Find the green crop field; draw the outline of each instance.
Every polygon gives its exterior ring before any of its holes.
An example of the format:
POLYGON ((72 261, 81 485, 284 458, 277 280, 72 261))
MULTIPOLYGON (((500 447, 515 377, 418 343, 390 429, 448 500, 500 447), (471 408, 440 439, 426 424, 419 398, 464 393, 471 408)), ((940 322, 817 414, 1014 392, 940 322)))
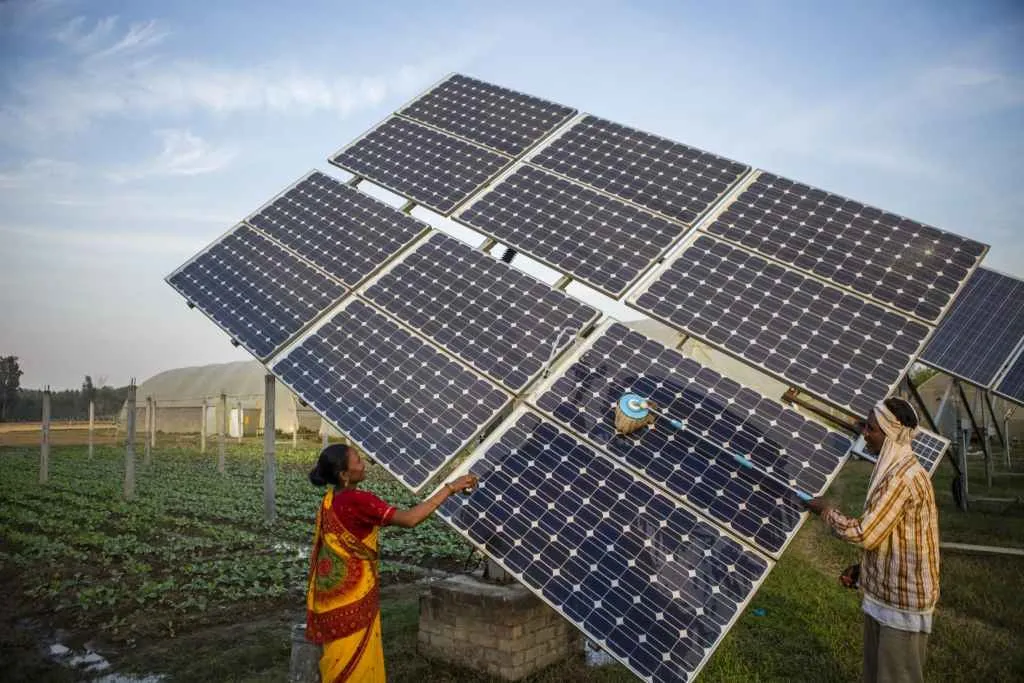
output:
MULTIPOLYGON (((38 447, 0 447, 0 575, 5 605, 0 623, 0 657, 11 680, 82 680, 79 675, 46 659, 46 645, 57 640, 72 648, 96 647, 120 673, 165 674, 170 681, 284 681, 288 667, 290 624, 301 620, 312 523, 320 493, 305 480, 317 449, 311 443, 278 452, 278 520, 271 526, 263 522, 261 444, 230 445, 226 475, 216 473, 216 454, 200 455, 194 447, 158 447, 149 466, 138 457, 137 500, 122 501, 123 449, 102 445, 90 461, 84 447, 63 446, 52 449, 49 484, 38 484, 38 447)), ((815 519, 806 525, 704 671, 704 681, 855 681, 859 675, 861 622, 856 594, 838 587, 835 577, 857 552, 830 538, 815 519)), ((944 554, 943 596, 930 650, 930 680, 1024 680, 1024 559, 944 554)), ((415 650, 419 587, 407 565, 458 571, 475 561, 469 546, 440 522, 430 521, 412 531, 388 529, 383 534, 385 647, 391 681, 481 681, 488 680, 422 659, 415 650)), ((935 479, 942 513, 943 540, 1024 547, 1024 507, 1014 504, 976 505, 968 515, 954 510, 949 493, 949 468, 944 463, 935 479)), ((538 681, 629 681, 633 677, 618 665, 592 669, 570 661, 534 677, 538 681)), ((870 465, 852 462, 831 491, 849 512, 856 512, 863 499, 870 465)), ((396 505, 407 506, 417 500, 380 469, 372 468, 368 487, 396 505)), ((1024 477, 996 479, 999 485, 986 492, 980 467, 972 478, 972 495, 1018 497, 1024 489, 1024 477)))

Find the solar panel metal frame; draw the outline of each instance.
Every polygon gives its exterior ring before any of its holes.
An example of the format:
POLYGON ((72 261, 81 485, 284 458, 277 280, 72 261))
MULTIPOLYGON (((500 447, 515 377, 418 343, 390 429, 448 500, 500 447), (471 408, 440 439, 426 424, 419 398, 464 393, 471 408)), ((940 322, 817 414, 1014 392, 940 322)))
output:
MULTIPOLYGON (((727 524, 711 516, 710 512, 702 509, 687 499, 668 489, 665 484, 652 479, 641 469, 630 462, 619 458, 587 435, 580 432, 538 405, 539 399, 556 384, 558 380, 580 360, 616 324, 628 326, 614 321, 607 321, 594 330, 582 344, 578 344, 559 364, 558 369, 536 385, 527 400, 532 410, 613 460, 655 488, 671 498, 679 501, 696 515, 717 527, 725 534, 754 549, 761 554, 776 559, 780 558, 809 517, 809 513, 803 512, 792 531, 787 534, 785 542, 776 552, 757 546, 753 539, 746 538, 727 524)), ((815 491, 809 491, 812 495, 824 493, 832 484, 844 465, 849 461, 853 446, 852 441, 838 430, 822 425, 829 432, 842 435, 850 444, 844 457, 840 460, 823 485, 815 491)), ((776 402, 784 409, 795 413, 805 420, 814 422, 814 420, 770 397, 729 377, 723 373, 708 367, 692 358, 697 364, 739 384, 741 388, 750 389, 762 397, 776 402)), ((668 350, 674 350, 634 329, 630 331, 657 343, 668 350)))
MULTIPOLYGON (((966 306, 968 301, 965 297, 967 293, 961 291, 948 312, 939 324, 919 358, 918 362, 929 366, 946 374, 978 387, 983 388, 991 388, 995 386, 1005 373, 1016 353, 1016 349, 1024 342, 1024 336, 1017 340, 1008 355, 1004 356, 1000 364, 987 382, 983 382, 979 377, 971 378, 967 377, 967 373, 963 373, 952 370, 939 361, 928 359, 928 352, 931 345, 942 331, 945 325, 951 324, 954 316, 960 312, 960 306, 966 306)), ((1024 289, 1024 282, 1017 278, 980 266, 970 275, 967 285, 972 277, 977 277, 982 271, 994 274, 999 277, 1017 281, 1024 289)), ((965 348, 963 352, 968 353, 973 349, 965 348)), ((1024 313, 1024 305, 1021 312, 1024 313)))
MULTIPOLYGON (((629 307, 668 326, 672 329, 704 342, 710 346, 747 365, 751 366, 789 386, 797 386, 793 381, 760 363, 749 360, 720 344, 706 340, 703 336, 695 334, 638 306, 636 300, 641 296, 693 246, 696 240, 705 237, 741 251, 750 257, 757 258, 807 279, 813 280, 825 287, 840 290, 844 295, 851 296, 929 329, 901 372, 887 388, 885 396, 891 395, 928 343, 934 333, 934 327, 904 313, 815 276, 791 267, 729 241, 721 239, 697 229, 678 242, 670 257, 665 258, 661 264, 633 286, 623 301, 629 307)), ((839 404, 804 388, 798 387, 804 392, 833 407, 862 418, 849 406, 839 404)))
POLYGON ((420 493, 471 445, 479 440, 481 436, 502 425, 512 408, 514 397, 509 391, 415 330, 357 294, 353 294, 331 309, 328 315, 323 315, 316 323, 293 340, 265 363, 269 372, 311 407, 324 421, 359 447, 363 452, 414 493, 420 493), (356 440, 350 437, 348 431, 317 409, 312 401, 303 396, 276 369, 276 365, 329 324, 338 316, 342 316, 355 301, 361 304, 416 339, 439 355, 458 365, 466 372, 489 384, 506 398, 502 407, 496 410, 491 418, 476 429, 455 452, 451 454, 416 487, 409 485, 399 473, 356 440))
MULTIPOLYGON (((417 335, 487 379, 494 382, 507 391, 515 395, 522 395, 530 391, 537 381, 549 367, 557 364, 562 357, 573 348, 579 338, 587 334, 601 318, 602 314, 599 309, 559 289, 555 288, 532 275, 499 260, 488 253, 459 240, 449 234, 439 230, 433 230, 423 236, 400 256, 391 260, 373 276, 366 279, 355 292, 358 297, 369 305, 383 313, 417 335), (501 379, 484 370, 476 368, 470 362, 403 320, 369 296, 369 291, 392 274, 393 270, 409 259, 433 239, 437 234, 464 245, 466 249, 479 254, 484 258, 493 260, 498 268, 507 267, 517 276, 531 280, 568 299, 575 301, 584 307, 590 308, 593 312, 584 325, 575 333, 568 337, 563 334, 566 328, 559 328, 555 340, 557 351, 549 358, 545 356, 539 370, 519 389, 511 388, 501 379)), ((551 347, 541 347, 549 353, 551 347)))
MULTIPOLYGON (((918 434, 912 442, 912 448, 919 462, 932 477, 949 449, 951 443, 949 439, 943 436, 922 427, 918 427, 918 434), (930 438, 939 441, 942 449, 933 461, 922 461, 920 450, 913 447, 923 438, 930 438)), ((869 454, 866 449, 866 445, 863 436, 858 436, 853 446, 853 452, 858 458, 870 461, 876 461, 876 456, 869 454)))
POLYGON ((578 112, 563 128, 550 135, 523 156, 523 161, 538 169, 542 170, 574 183, 581 185, 601 194, 632 206, 676 224, 687 227, 687 231, 683 233, 684 239, 688 231, 704 221, 709 214, 714 213, 721 204, 736 193, 738 189, 745 185, 750 177, 759 173, 753 166, 722 157, 712 152, 654 133, 635 128, 586 112, 578 112), (665 214, 607 191, 544 166, 534 159, 541 154, 549 147, 557 143, 560 138, 584 121, 588 117, 602 120, 631 129, 643 134, 652 136, 673 144, 678 144, 698 152, 714 156, 719 159, 732 162, 745 167, 717 198, 705 206, 691 222, 685 222, 676 217, 665 214))
POLYGON ((565 275, 616 300, 622 300, 661 264, 674 249, 693 232, 691 228, 677 221, 671 220, 641 207, 541 167, 536 166, 525 161, 518 161, 494 178, 489 185, 480 190, 451 214, 450 219, 475 232, 505 245, 555 271, 565 275), (620 292, 615 292, 567 270, 547 258, 534 255, 514 245, 508 244, 503 237, 474 225, 461 217, 462 213, 468 210, 493 191, 508 178, 524 166, 534 170, 549 174, 561 180, 602 196, 639 212, 680 227, 680 232, 660 252, 658 256, 654 258, 632 278, 620 292))
POLYGON ((447 133, 453 136, 486 148, 517 160, 529 154, 541 144, 551 138, 553 134, 578 116, 580 112, 575 108, 547 100, 543 98, 492 83, 458 72, 450 72, 426 89, 394 110, 395 115, 447 133), (559 121, 547 129, 547 131, 517 154, 512 154, 478 141, 473 140, 460 134, 421 120, 404 112, 420 101, 432 94, 456 76, 460 76, 494 88, 505 90, 514 94, 539 100, 568 109, 569 113, 559 121))
POLYGON ((424 240, 426 235, 433 230, 432 226, 418 218, 351 185, 317 169, 312 169, 246 216, 243 220, 250 227, 294 254, 301 259, 326 273, 325 269, 297 252, 250 221, 284 198, 290 192, 315 175, 320 174, 357 193, 368 201, 378 204, 383 209, 395 212, 421 224, 420 232, 406 242, 389 257, 369 270, 366 274, 349 284, 332 275, 334 279, 339 281, 351 291, 356 290, 385 266, 413 248, 424 240))
MULTIPOLYGON (((526 414, 533 414, 555 427, 558 431, 568 435, 610 462, 613 467, 621 469, 686 510, 699 521, 709 525, 725 537, 729 538, 764 561, 767 567, 763 575, 754 583, 750 592, 744 601, 737 603, 737 608, 715 642, 705 650, 704 658, 686 680, 691 681, 695 680, 748 607, 776 565, 776 559, 753 547, 699 512, 693 510, 644 477, 638 477, 633 471, 619 463, 601 448, 546 416, 531 406, 520 405, 507 416, 480 444, 471 455, 461 462, 450 472, 449 477, 454 478, 468 473, 473 465, 484 459, 491 448, 500 442, 506 432, 516 427, 520 418, 526 414)), ((599 634, 590 632, 577 623, 559 607, 539 590, 534 591, 526 577, 503 562, 487 555, 486 548, 439 514, 440 518, 475 548, 529 589, 534 596, 541 600, 591 640, 606 648, 608 642, 599 634)), ((653 683, 654 679, 632 669, 624 659, 606 649, 621 664, 642 680, 653 683)), ((442 482, 430 495, 438 492, 444 487, 442 482)))
POLYGON ((310 262, 243 220, 233 225, 164 277, 164 281, 192 307, 199 311, 219 329, 225 333, 233 343, 243 348, 258 360, 267 363, 319 320, 353 294, 354 290, 315 264, 310 262), (328 307, 303 324, 296 332, 276 346, 266 355, 259 355, 243 343, 229 330, 194 302, 172 283, 171 279, 221 243, 227 238, 243 227, 251 230, 289 254, 305 265, 338 284, 344 291, 328 307))
MULTIPOLYGON (((907 317, 917 320, 933 328, 939 325, 960 295, 973 274, 978 269, 990 247, 981 243, 984 248, 956 290, 950 295, 949 300, 935 320, 928 320, 869 295, 857 291, 851 287, 840 283, 808 270, 786 262, 746 246, 741 243, 710 232, 707 228, 719 219, 739 198, 748 189, 765 173, 796 183, 817 189, 816 187, 764 169, 754 169, 737 183, 724 197, 722 201, 712 207, 695 224, 698 230, 716 239, 738 247, 767 260, 843 290, 907 317)), ((827 194, 859 203, 866 207, 891 214, 901 219, 919 223, 919 221, 826 190, 820 190, 827 194)), ((958 233, 941 232, 961 237, 958 233)))
POLYGON ((513 157, 421 122, 417 120, 391 113, 385 118, 339 149, 328 157, 329 163, 361 179, 383 188, 418 205, 425 207, 447 218, 459 210, 495 180, 516 161, 513 157), (430 203, 412 197, 406 192, 397 189, 388 183, 365 175, 344 165, 338 161, 338 157, 393 120, 397 120, 428 129, 437 134, 449 137, 461 143, 475 147, 487 153, 505 157, 505 163, 474 189, 448 210, 441 209, 430 203))
POLYGON ((1022 340, 1015 352, 1011 354, 1005 366, 1000 372, 994 382, 992 391, 998 396, 1019 405, 1024 406, 1024 394, 1019 395, 1011 394, 1004 386, 1005 382, 1013 375, 1017 373, 1024 373, 1024 340, 1022 340))

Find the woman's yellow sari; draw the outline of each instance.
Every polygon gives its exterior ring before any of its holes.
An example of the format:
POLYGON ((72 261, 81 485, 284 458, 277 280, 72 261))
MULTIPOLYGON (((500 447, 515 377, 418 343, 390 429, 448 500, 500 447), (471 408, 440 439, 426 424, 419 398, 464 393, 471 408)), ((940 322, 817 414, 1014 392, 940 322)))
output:
POLYGON ((350 682, 384 683, 385 677, 379 605, 378 556, 378 528, 374 527, 371 533, 362 540, 345 528, 332 508, 334 492, 329 489, 318 512, 307 595, 307 639, 324 646, 320 663, 321 681, 328 683, 350 682))

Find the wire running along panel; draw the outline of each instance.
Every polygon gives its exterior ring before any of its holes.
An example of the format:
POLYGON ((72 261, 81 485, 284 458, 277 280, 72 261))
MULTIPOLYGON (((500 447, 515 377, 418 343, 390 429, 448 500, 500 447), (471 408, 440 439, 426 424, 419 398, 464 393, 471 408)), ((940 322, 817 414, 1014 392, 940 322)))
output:
POLYGON ((832 404, 863 417, 878 400, 888 396, 916 357, 931 328, 860 297, 825 284, 709 236, 699 235, 646 289, 626 302, 636 309, 737 356, 832 404))
POLYGON ((984 388, 990 387, 1024 337, 1024 281, 979 267, 973 274, 930 340, 920 358, 921 362, 984 388))
POLYGON ((339 301, 348 291, 344 286, 248 226, 241 224, 165 279, 187 300, 198 308, 255 357, 265 359, 317 316, 339 301))
POLYGON ((402 116, 413 119, 513 157, 519 156, 575 114, 574 109, 459 74, 450 77, 398 112, 402 116))
POLYGON ((313 172, 245 221, 350 287, 355 287, 366 277, 428 230, 431 226, 320 172, 313 172))
POLYGON ((621 199, 687 225, 692 225, 749 170, 748 166, 660 137, 593 116, 588 115, 530 158, 529 162, 615 196, 621 199))
POLYGON ((804 521, 805 507, 788 488, 776 482, 775 478, 814 495, 823 492, 846 460, 852 444, 846 436, 825 427, 655 341, 617 323, 591 338, 564 369, 545 384, 535 405, 562 426, 584 436, 679 499, 768 554, 778 557, 804 521), (627 437, 615 434, 615 405, 624 393, 635 393, 654 401, 661 414, 684 422, 684 430, 676 430, 664 419, 657 419, 654 430, 645 428, 627 437), (755 472, 736 463, 734 453, 748 458, 758 468, 755 472))
POLYGON ((446 216, 513 161, 510 157, 400 117, 393 116, 335 155, 330 162, 446 216))
POLYGON ((721 214, 701 228, 708 233, 817 276, 933 324, 938 322, 986 251, 986 245, 763 171, 721 214))
POLYGON ((529 256, 614 297, 621 296, 685 231, 684 227, 568 180, 528 165, 522 165, 456 215, 455 220, 498 240, 529 256))
POLYGON ((598 318, 597 310, 507 264, 444 234, 435 233, 360 294, 362 296, 514 393, 518 393, 539 375, 554 352, 561 352, 598 318))
POLYGON ((274 364, 273 371, 295 393, 410 489, 417 491, 507 407, 512 398, 495 385, 483 379, 358 299, 352 299, 333 317, 274 364))
POLYGON ((693 680, 770 570, 774 563, 740 544, 585 443, 532 412, 522 408, 503 424, 492 445, 467 467, 481 481, 472 494, 448 498, 439 509, 439 515, 575 625, 643 679, 651 681, 693 680))

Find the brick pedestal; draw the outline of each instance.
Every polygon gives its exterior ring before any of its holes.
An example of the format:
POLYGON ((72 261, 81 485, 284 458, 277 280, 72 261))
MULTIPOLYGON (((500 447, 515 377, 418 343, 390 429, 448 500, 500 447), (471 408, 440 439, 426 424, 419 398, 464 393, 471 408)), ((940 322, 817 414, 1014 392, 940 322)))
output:
POLYGON ((539 670, 572 656, 582 656, 583 641, 579 632, 557 613, 519 584, 497 585, 483 582, 471 577, 460 576, 433 583, 421 596, 418 641, 419 652, 427 657, 489 674, 510 681, 519 680, 539 670))

